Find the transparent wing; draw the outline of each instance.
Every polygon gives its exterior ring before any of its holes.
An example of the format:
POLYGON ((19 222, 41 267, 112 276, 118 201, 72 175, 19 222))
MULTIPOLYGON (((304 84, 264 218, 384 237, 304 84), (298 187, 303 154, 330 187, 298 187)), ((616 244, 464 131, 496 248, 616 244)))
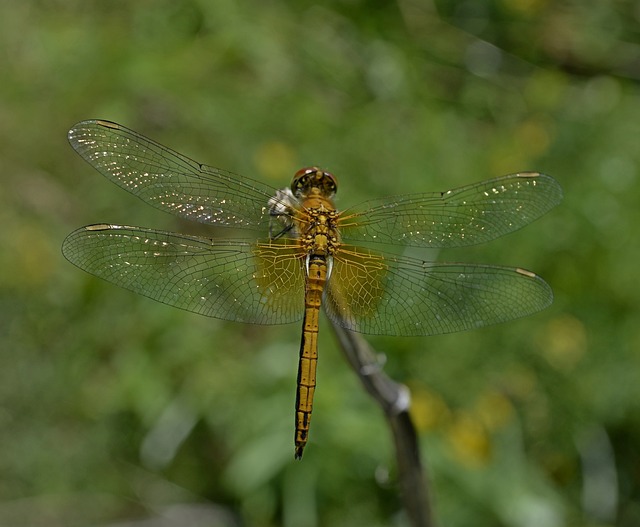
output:
POLYGON ((348 329, 369 334, 414 336, 442 334, 477 328, 526 316, 547 307, 552 301, 552 291, 544 280, 532 273, 521 269, 481 265, 440 263, 382 254, 356 247, 344 246, 336 253, 326 296, 325 309, 330 318, 348 329))
POLYGON ((537 173, 520 173, 493 179, 444 192, 399 196, 369 201, 342 213, 339 222, 343 241, 409 245, 424 247, 459 247, 483 243, 519 229, 538 218, 561 202, 562 190, 559 184, 549 176, 537 173))
POLYGON ((169 305, 204 315, 227 320, 259 324, 277 324, 293 322, 302 318, 304 306, 304 258, 296 244, 289 241, 257 243, 227 240, 222 241, 134 227, 100 224, 80 228, 69 235, 63 243, 63 254, 72 263, 84 270, 117 285, 169 305))
POLYGON ((268 201, 276 194, 275 189, 256 181, 219 169, 203 165, 118 124, 100 120, 91 120, 81 122, 72 127, 68 134, 69 143, 85 160, 111 181, 155 207, 187 219, 210 224, 259 229, 265 233, 269 223, 268 201))

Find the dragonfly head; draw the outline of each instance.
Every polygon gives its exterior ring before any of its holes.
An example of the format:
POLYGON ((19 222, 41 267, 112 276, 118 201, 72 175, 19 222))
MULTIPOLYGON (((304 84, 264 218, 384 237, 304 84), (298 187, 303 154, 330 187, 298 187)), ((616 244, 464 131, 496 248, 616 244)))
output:
POLYGON ((294 195, 299 198, 309 195, 314 188, 318 190, 322 196, 330 199, 334 196, 337 190, 337 180, 331 173, 324 171, 316 167, 306 167, 296 172, 292 181, 291 188, 294 195))

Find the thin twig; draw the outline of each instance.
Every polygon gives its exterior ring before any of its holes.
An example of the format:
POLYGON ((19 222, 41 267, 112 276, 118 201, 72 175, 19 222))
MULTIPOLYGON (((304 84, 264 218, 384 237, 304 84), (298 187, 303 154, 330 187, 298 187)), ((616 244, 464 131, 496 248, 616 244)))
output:
POLYGON ((366 341, 359 335, 350 331, 331 321, 331 325, 346 358, 367 391, 382 409, 391 429, 395 447, 401 496, 410 524, 414 527, 434 527, 431 506, 428 480, 421 462, 415 429, 409 414, 410 395, 407 387, 392 380, 383 372, 376 358, 376 354, 366 341))

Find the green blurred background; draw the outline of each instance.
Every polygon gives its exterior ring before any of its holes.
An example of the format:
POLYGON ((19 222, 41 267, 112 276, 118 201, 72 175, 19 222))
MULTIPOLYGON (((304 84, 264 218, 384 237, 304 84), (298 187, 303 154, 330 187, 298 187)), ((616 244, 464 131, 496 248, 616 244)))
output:
POLYGON ((177 230, 188 228, 109 183, 74 153, 65 140, 68 128, 80 119, 101 118, 117 121, 201 161, 284 187, 299 167, 317 164, 335 173, 340 180, 339 207, 394 193, 437 191, 516 171, 537 170, 556 176, 565 190, 564 204, 528 228, 485 246, 442 253, 438 258, 526 267, 542 275, 555 289, 555 305, 536 316, 473 332, 429 338, 370 338, 393 377, 411 386, 421 446, 430 474, 438 520, 442 526, 640 526, 640 318, 638 281, 640 202, 640 3, 621 0, 332 1, 319 4, 303 1, 7 1, 0 3, 0 526, 173 525, 325 526, 404 525, 390 439, 382 417, 342 358, 324 320, 317 395, 310 444, 301 463, 293 460, 293 406, 300 327, 250 327, 197 316, 138 297, 77 270, 59 254, 64 235, 81 225, 105 221, 177 230))

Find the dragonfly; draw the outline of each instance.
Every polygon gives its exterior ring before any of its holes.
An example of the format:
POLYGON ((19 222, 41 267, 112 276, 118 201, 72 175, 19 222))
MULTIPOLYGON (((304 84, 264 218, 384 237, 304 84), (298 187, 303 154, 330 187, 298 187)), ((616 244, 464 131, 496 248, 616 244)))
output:
POLYGON ((86 120, 73 126, 67 136, 75 151, 106 178, 152 206, 185 219, 213 226, 229 227, 242 234, 237 238, 187 235, 140 227, 102 223, 78 228, 63 241, 62 252, 69 261, 85 271, 124 288, 172 306, 218 319, 255 324, 285 324, 302 320, 295 411, 295 458, 300 459, 308 440, 316 380, 320 308, 333 323, 363 334, 406 336, 434 335, 473 329, 530 315, 549 306, 554 295, 545 280, 523 268, 429 261, 402 254, 405 247, 456 248, 487 242, 523 227, 546 213, 562 200, 562 188, 552 177, 536 172, 516 173, 442 192, 410 194, 371 200, 339 212, 334 203, 338 179, 318 167, 303 168, 294 175, 291 185, 281 189, 195 161, 121 125, 105 120, 86 120))

